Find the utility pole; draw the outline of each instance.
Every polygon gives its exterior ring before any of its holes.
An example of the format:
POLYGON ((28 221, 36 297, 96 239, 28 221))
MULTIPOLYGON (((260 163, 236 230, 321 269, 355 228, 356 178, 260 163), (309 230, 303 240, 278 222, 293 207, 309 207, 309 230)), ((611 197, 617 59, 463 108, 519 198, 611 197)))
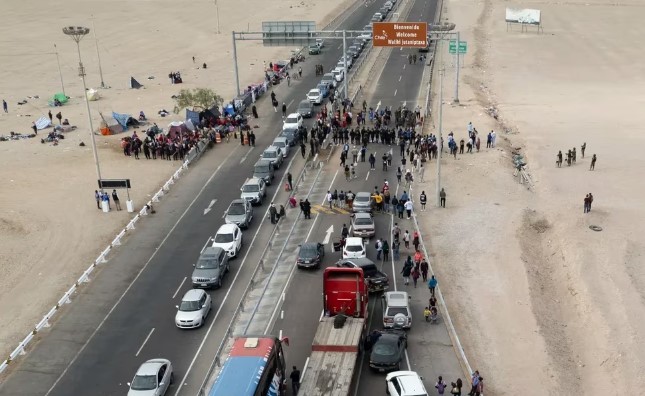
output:
POLYGON ((346 30, 343 30, 343 49, 344 75, 343 79, 344 85, 344 98, 348 98, 348 74, 346 44, 346 30))
POLYGON ((59 55, 58 53, 56 44, 54 44, 56 57, 58 66, 60 80, 61 84, 62 92, 65 96, 66 95, 64 85, 63 79, 62 72, 59 59, 59 55))
POLYGON ((106 88, 103 77, 102 70, 100 55, 99 51, 98 42, 96 35, 96 31, 93 16, 92 18, 93 32, 96 48, 97 55, 99 67, 99 71, 101 80, 101 88, 106 88))
POLYGON ((455 75, 456 73, 455 90, 455 97, 454 101, 455 103, 459 103, 459 80, 460 58, 459 48, 460 40, 460 34, 458 30, 456 33, 456 70, 455 75))
POLYGON ((240 96, 241 92, 240 91, 239 74, 238 69, 237 59, 236 42, 235 31, 232 32, 233 48, 234 68, 236 87, 236 92, 237 96, 240 96))
POLYGON ((437 165, 436 191, 437 201, 437 207, 440 207, 441 176, 441 164, 443 148, 442 135, 442 119, 443 97, 443 78, 444 72, 443 68, 440 72, 440 97, 439 120, 439 134, 438 139, 439 151, 437 165))

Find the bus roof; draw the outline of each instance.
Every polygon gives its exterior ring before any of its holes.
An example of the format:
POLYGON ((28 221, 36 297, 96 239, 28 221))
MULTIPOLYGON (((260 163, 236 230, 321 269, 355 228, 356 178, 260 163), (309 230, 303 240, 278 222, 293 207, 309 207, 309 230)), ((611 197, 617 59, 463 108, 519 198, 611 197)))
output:
POLYGON ((267 363, 267 359, 273 348, 275 340, 273 337, 261 338, 254 337, 248 338, 240 337, 235 340, 229 356, 223 366, 213 386, 208 393, 209 396, 229 395, 250 396, 254 395, 259 381, 263 371, 267 363))

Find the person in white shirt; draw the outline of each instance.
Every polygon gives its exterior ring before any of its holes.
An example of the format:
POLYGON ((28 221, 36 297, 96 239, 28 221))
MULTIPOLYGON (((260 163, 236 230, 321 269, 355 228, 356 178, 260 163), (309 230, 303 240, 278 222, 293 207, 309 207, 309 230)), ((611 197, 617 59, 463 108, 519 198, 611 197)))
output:
POLYGON ((333 198, 331 193, 328 189, 328 192, 326 196, 326 199, 329 205, 329 208, 332 209, 333 198))
POLYGON ((408 219, 412 218, 411 217, 413 206, 412 202, 411 200, 407 200, 404 205, 405 209, 407 212, 408 219))

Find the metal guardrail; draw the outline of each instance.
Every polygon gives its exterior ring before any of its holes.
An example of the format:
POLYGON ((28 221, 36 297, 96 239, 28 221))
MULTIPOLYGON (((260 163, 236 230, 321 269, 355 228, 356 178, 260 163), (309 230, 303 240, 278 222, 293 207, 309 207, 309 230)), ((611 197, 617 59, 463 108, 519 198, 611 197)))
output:
MULTIPOLYGON (((205 395, 204 388, 211 377, 216 367, 221 367, 221 361, 220 357, 226 344, 232 336, 232 329, 241 312, 244 312, 244 304, 246 297, 256 283, 254 280, 260 270, 264 268, 263 259, 272 244, 273 237, 278 229, 277 225, 272 232, 267 243, 264 248, 260 259, 251 277, 251 281, 247 285, 225 332, 222 340, 219 345, 214 358, 200 387, 198 395, 202 396, 205 395)), ((306 174, 308 165, 312 170, 316 163, 317 156, 304 166, 294 184, 294 190, 290 196, 297 191, 297 186, 302 180, 306 174)), ((285 246, 293 230, 293 226, 285 242, 285 246)), ((254 312, 258 308, 259 304, 254 307, 254 312)), ((321 173, 319 169, 316 178, 321 173)), ((297 219, 294 223, 294 228, 297 223, 297 219)), ((286 169, 285 176, 289 169, 286 169)), ((311 188, 307 196, 311 193, 311 188)), ((276 266, 274 264, 274 269, 272 269, 272 273, 276 266)), ((284 175, 281 182, 284 178, 284 175)))

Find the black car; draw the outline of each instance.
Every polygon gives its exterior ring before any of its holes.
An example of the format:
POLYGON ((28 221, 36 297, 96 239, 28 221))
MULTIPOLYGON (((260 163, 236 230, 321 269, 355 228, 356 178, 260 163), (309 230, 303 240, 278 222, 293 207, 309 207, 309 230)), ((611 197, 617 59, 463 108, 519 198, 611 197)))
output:
POLYGON ((300 245, 300 249, 297 258, 297 266, 301 268, 305 267, 309 268, 310 267, 319 268, 322 262, 324 255, 324 244, 315 242, 304 243, 305 244, 300 245))
POLYGON ((314 108, 312 103, 308 100, 304 100, 300 102, 298 106, 297 111, 303 118, 311 118, 313 114, 314 108))
POLYGON ((400 365, 405 353, 407 346, 407 334, 402 330, 381 330, 378 334, 372 333, 370 342, 372 343, 369 364, 371 368, 379 372, 397 371, 400 370, 400 365))
POLYGON ((378 270, 378 269, 373 261, 367 258, 348 258, 339 260, 336 264, 337 267, 354 268, 359 268, 363 269, 364 275, 368 285, 368 290, 370 293, 383 291, 389 288, 389 279, 386 274, 378 270))

